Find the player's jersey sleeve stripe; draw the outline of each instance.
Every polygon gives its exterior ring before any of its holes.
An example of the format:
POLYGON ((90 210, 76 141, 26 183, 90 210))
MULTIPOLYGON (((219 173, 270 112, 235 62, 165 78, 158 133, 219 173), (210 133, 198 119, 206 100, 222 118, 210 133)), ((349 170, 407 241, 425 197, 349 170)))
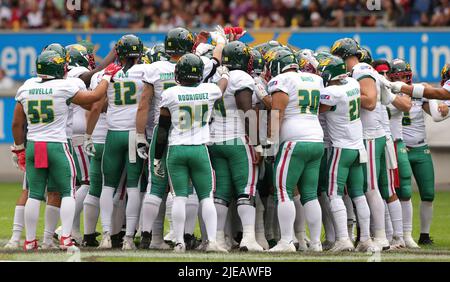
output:
POLYGON ((376 79, 370 75, 364 75, 362 76, 358 78, 357 77, 357 81, 359 81, 366 78, 370 78, 374 80, 376 83, 376 79))

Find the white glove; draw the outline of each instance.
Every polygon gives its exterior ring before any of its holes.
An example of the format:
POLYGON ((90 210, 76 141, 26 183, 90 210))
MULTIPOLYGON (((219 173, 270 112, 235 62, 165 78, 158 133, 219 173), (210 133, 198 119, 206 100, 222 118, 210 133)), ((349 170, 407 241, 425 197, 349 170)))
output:
POLYGON ((216 31, 210 32, 212 42, 215 42, 217 44, 223 44, 225 45, 228 41, 225 32, 221 26, 219 25, 218 25, 215 30, 216 31))
POLYGON ((397 82, 391 82, 390 85, 391 92, 395 94, 401 93, 401 90, 402 86, 407 85, 406 83, 399 81, 395 81, 397 82))
POLYGON ((230 76, 228 68, 226 66, 220 65, 222 66, 217 67, 216 71, 218 75, 222 78, 224 78, 228 80, 229 80, 230 76))
POLYGON ((159 159, 154 159, 153 164, 153 172, 158 176, 162 178, 164 178, 165 174, 164 168, 162 166, 161 160, 159 159))
POLYGON ((209 51, 214 49, 214 46, 209 44, 204 43, 200 43, 197 47, 195 51, 195 54, 199 56, 201 56, 205 54, 209 51))
POLYGON ((96 152, 94 144, 92 138, 90 134, 85 134, 84 137, 83 146, 84 150, 88 156, 93 157, 95 157, 94 156, 96 152))
POLYGON ((380 94, 380 98, 382 105, 388 105, 392 103, 397 97, 396 95, 392 93, 390 89, 386 86, 385 85, 381 85, 380 90, 381 90, 380 94))
POLYGON ((136 149, 139 157, 144 160, 148 158, 149 143, 148 143, 144 134, 137 133, 136 136, 136 149))

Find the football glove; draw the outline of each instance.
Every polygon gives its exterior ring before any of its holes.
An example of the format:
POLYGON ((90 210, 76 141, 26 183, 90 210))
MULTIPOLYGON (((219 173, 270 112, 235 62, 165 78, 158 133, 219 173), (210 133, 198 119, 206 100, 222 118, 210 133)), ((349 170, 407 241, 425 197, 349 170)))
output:
POLYGON ((153 172, 158 176, 162 178, 164 178, 165 174, 165 171, 163 167, 160 159, 154 159, 153 164, 153 172))
POLYGON ((149 143, 148 143, 146 139, 145 134, 141 134, 137 133, 136 136, 136 145, 138 156, 144 160, 148 158, 149 143))
POLYGON ((212 41, 213 42, 216 44, 223 44, 225 45, 228 41, 225 32, 221 26, 219 25, 218 25, 215 30, 216 31, 210 32, 210 33, 212 41))
POLYGON ((92 138, 90 134, 85 134, 84 138, 83 145, 84 150, 88 156, 93 157, 95 157, 94 156, 96 152, 94 144, 92 138))
POLYGON ((220 74, 220 77, 225 79, 229 80, 230 77, 229 70, 227 67, 222 65, 222 66, 217 67, 216 71, 219 76, 220 74))
POLYGON ((408 84, 405 83, 400 81, 395 81, 397 82, 392 82, 391 81, 390 86, 392 93, 397 94, 401 92, 401 87, 408 84))
POLYGON ((13 144, 15 145, 11 147, 12 157, 12 159, 14 166, 22 171, 25 171, 26 169, 26 161, 25 148, 23 144, 19 145, 13 144))
POLYGON ((123 67, 119 65, 114 63, 111 63, 104 71, 104 73, 102 79, 107 80, 105 81, 111 82, 113 77, 114 77, 116 73, 120 71, 122 68, 123 67))

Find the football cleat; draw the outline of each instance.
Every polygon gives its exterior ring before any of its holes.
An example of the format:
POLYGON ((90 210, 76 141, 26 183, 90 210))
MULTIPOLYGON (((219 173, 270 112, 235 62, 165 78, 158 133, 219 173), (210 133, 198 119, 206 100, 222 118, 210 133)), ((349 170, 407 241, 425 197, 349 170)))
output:
POLYGON ((292 241, 291 242, 283 241, 285 240, 280 240, 273 248, 269 249, 269 252, 281 252, 285 253, 290 252, 296 252, 296 249, 292 241))
POLYGON ((269 248, 269 246, 268 241, 267 241, 264 233, 256 233, 255 235, 257 243, 265 250, 268 250, 269 248))
POLYGON ((183 243, 176 243, 175 247, 174 248, 174 252, 177 253, 184 253, 186 250, 185 244, 183 243))
POLYGON ((347 238, 345 239, 337 240, 334 245, 330 250, 330 252, 337 252, 350 251, 354 251, 354 246, 352 242, 349 238, 347 238))
POLYGON ((167 250, 171 249, 171 246, 164 242, 165 241, 159 240, 152 240, 150 244, 149 248, 155 250, 167 250))
POLYGON ((152 236, 151 238, 151 232, 144 231, 141 235, 141 240, 139 244, 139 249, 149 249, 152 236))
POLYGON ((197 246, 196 250, 201 251, 205 251, 207 246, 207 241, 202 241, 198 247, 197 246))
POLYGON ((328 240, 326 240, 322 243, 322 247, 324 251, 327 251, 332 249, 335 244, 336 243, 328 240))
POLYGON ((184 238, 185 244, 187 250, 194 250, 199 244, 197 238, 192 234, 184 234, 184 238))
POLYGON ((40 246, 40 249, 45 250, 54 250, 58 249, 58 248, 53 241, 51 241, 47 242, 49 243, 45 242, 40 246))
POLYGON ((390 249, 390 245, 388 240, 385 238, 374 238, 373 242, 382 250, 385 251, 390 249))
POLYGON ((73 252, 79 250, 77 246, 75 244, 71 236, 66 237, 62 236, 61 237, 59 247, 61 250, 65 250, 73 252))
POLYGON ((164 241, 166 241, 175 242, 176 238, 175 239, 175 234, 172 230, 165 236, 164 237, 164 241))
POLYGON ((208 252, 215 252, 228 253, 228 251, 224 248, 223 248, 215 241, 208 241, 207 244, 205 251, 208 252))
POLYGON ((364 241, 359 241, 356 246, 355 251, 360 252, 377 252, 381 251, 381 248, 378 246, 369 238, 368 240, 364 241))
POLYGON ((406 245, 404 239, 396 236, 394 236, 390 243, 390 248, 395 249, 401 249, 406 247, 406 245))
POLYGON ((24 251, 37 251, 38 249, 38 241, 36 240, 32 240, 34 241, 25 241, 24 244, 24 248, 23 246, 24 251))
POLYGON ((404 240, 406 248, 413 249, 417 249, 421 248, 419 246, 414 240, 409 233, 409 235, 407 235, 405 233, 404 240))
POLYGON ((321 242, 316 243, 310 242, 310 244, 308 248, 308 252, 322 252, 323 250, 321 242))
POLYGON ((246 251, 255 252, 261 252, 264 250, 257 242, 253 235, 253 238, 249 237, 251 238, 244 237, 241 241, 239 246, 239 250, 243 252, 248 252, 246 251))
POLYGON ((72 231, 72 236, 71 236, 73 241, 74 241, 76 245, 81 245, 83 240, 83 236, 79 233, 81 232, 76 231, 72 231))
POLYGON ((124 236, 123 241, 122 250, 136 250, 137 248, 134 242, 134 241, 133 237, 129 236, 124 236))
POLYGON ((97 247, 100 249, 111 249, 112 247, 111 237, 109 233, 108 232, 104 232, 102 236, 102 239, 99 246, 97 247))
POLYGON ((418 243, 420 245, 433 245, 434 243, 434 242, 430 236, 428 235, 430 234, 425 233, 421 233, 420 236, 418 243))
POLYGON ((10 240, 4 247, 4 249, 12 250, 17 249, 21 248, 20 247, 20 242, 18 241, 10 240))
POLYGON ((227 244, 224 232, 222 231, 217 231, 216 236, 216 240, 217 244, 223 248, 229 251, 231 250, 231 247, 227 244))
POLYGON ((85 234, 83 239, 82 246, 85 247, 97 247, 99 246, 99 242, 96 239, 97 233, 92 233, 94 234, 85 234))

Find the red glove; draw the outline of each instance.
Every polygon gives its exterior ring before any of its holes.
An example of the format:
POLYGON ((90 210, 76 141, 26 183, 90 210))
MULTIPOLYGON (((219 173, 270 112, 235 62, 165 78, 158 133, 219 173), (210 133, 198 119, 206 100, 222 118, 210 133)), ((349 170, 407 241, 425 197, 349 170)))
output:
POLYGON ((22 144, 21 146, 15 146, 11 147, 11 152, 13 153, 12 157, 13 163, 14 164, 17 169, 18 167, 21 171, 25 171, 26 169, 26 158, 25 149, 22 144))
POLYGON ((246 31, 241 27, 228 27, 224 28, 225 35, 230 35, 227 37, 231 40, 230 41, 238 40, 245 35, 246 31))
POLYGON ((122 69, 122 66, 114 63, 112 63, 104 70, 103 79, 104 79, 108 81, 112 81, 111 80, 115 75, 118 72, 122 69))

